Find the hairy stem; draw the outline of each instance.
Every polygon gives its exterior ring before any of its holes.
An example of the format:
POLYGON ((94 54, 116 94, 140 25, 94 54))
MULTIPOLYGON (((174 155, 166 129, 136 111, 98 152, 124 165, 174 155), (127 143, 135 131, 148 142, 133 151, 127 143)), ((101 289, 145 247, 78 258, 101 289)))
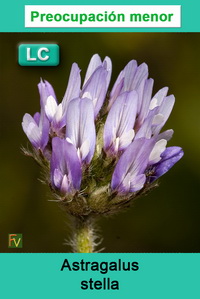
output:
POLYGON ((72 241, 73 251, 79 253, 90 253, 94 252, 95 246, 95 238, 93 224, 94 226, 93 219, 91 218, 85 218, 81 219, 77 218, 74 221, 74 232, 72 241))

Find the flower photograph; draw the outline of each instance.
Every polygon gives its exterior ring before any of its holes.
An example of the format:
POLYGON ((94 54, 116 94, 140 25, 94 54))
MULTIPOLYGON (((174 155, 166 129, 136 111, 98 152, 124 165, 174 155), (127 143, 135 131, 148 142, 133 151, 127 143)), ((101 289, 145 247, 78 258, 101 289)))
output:
POLYGON ((68 252, 81 253, 104 252, 199 252, 200 248, 199 234, 200 230, 198 190, 199 174, 199 144, 198 137, 200 133, 199 112, 200 107, 198 87, 200 82, 198 53, 200 46, 200 34, 154 33, 21 33, 0 35, 3 56, 1 81, 3 93, 2 100, 1 131, 2 141, 1 152, 2 160, 1 189, 2 193, 1 208, 1 252, 68 252), (17 59, 17 50, 20 43, 54 43, 60 46, 60 64, 56 66, 19 66, 17 59), (23 239, 23 247, 9 249, 7 243, 8 234, 19 233, 23 239))

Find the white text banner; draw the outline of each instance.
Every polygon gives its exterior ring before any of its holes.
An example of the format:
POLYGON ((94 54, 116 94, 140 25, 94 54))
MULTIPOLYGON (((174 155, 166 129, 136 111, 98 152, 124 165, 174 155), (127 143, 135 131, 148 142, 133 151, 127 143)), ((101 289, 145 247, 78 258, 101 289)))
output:
POLYGON ((170 28, 181 27, 181 5, 79 5, 25 5, 25 27, 31 28, 99 28, 121 28, 119 27, 128 28, 170 28))

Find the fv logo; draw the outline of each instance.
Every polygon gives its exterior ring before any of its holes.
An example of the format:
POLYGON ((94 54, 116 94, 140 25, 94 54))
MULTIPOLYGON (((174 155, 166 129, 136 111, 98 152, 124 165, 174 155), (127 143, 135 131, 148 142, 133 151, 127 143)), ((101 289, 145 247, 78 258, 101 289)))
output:
POLYGON ((8 248, 22 248, 22 234, 9 234, 8 237, 8 248))

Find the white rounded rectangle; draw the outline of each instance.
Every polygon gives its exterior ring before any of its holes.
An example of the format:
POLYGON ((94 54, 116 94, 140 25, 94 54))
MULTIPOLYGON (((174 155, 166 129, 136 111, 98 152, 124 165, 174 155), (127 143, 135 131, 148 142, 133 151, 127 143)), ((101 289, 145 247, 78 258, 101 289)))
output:
POLYGON ((25 27, 46 28, 120 28, 164 28, 181 27, 181 5, 105 5, 32 5, 25 5, 25 27))

